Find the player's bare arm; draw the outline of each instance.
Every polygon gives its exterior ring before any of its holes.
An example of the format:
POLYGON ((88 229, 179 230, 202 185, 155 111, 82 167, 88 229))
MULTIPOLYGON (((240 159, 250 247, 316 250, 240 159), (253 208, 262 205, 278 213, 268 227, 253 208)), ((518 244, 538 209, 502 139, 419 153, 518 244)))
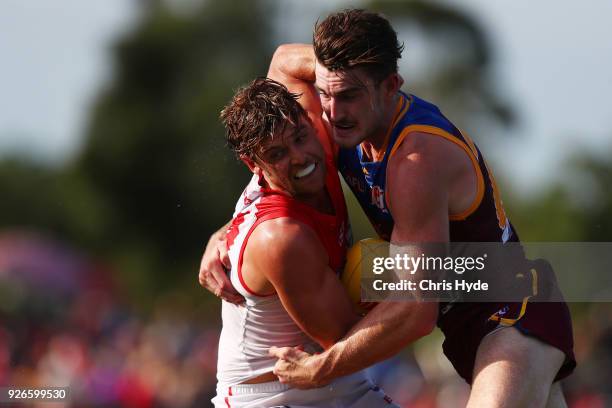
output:
POLYGON ((319 94, 314 85, 315 81, 315 65, 316 61, 312 45, 306 44, 283 44, 277 48, 272 58, 267 76, 283 84, 291 91, 300 95, 299 103, 303 106, 317 131, 317 135, 327 152, 336 156, 338 148, 329 135, 329 126, 322 109, 319 94))
MULTIPOLYGON (((453 197, 457 183, 471 182, 470 163, 464 152, 440 138, 426 134, 412 134, 390 160, 388 175, 388 199, 395 222, 392 238, 393 242, 448 242, 448 209, 461 206, 463 201, 469 204, 469 198, 453 197)), ((351 329, 347 336, 321 355, 311 356, 293 349, 277 349, 273 351, 280 359, 274 371, 283 381, 298 387, 320 386, 341 375, 352 373, 390 357, 412 342, 430 333, 436 325, 438 307, 436 302, 382 302, 351 329)))
POLYGON ((320 117, 322 113, 321 107, 318 95, 314 87, 315 77, 315 57, 312 45, 302 44, 283 44, 277 48, 272 58, 267 75, 268 78, 278 81, 287 87, 291 92, 300 94, 299 102, 309 114, 320 117))
POLYGON ((258 293, 277 293, 285 309, 301 329, 323 347, 327 348, 343 336, 359 318, 337 276, 328 266, 328 256, 318 237, 310 227, 290 218, 280 218, 262 223, 252 234, 246 249, 242 269, 244 278, 248 286, 254 285, 258 293))
POLYGON ((477 177, 469 156, 457 145, 439 136, 420 132, 410 132, 389 160, 387 175, 387 185, 388 203, 395 222, 392 238, 392 242, 449 242, 449 214, 461 213, 471 205, 477 195, 477 177))

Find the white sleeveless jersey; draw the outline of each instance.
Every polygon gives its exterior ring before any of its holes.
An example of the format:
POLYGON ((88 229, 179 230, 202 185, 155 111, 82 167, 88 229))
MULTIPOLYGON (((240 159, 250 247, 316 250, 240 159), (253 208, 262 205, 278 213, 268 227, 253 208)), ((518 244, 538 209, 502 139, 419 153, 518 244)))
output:
POLYGON ((312 351, 319 349, 318 345, 301 330, 285 310, 277 295, 258 296, 247 287, 241 277, 242 256, 250 234, 265 214, 265 219, 276 218, 280 215, 274 210, 274 206, 266 205, 269 200, 263 193, 255 175, 237 202, 234 220, 228 234, 229 255, 231 263, 230 279, 235 289, 247 299, 244 305, 238 306, 223 300, 222 307, 222 318, 223 326, 220 338, 217 373, 218 387, 232 386, 273 370, 276 359, 268 356, 268 349, 273 346, 294 346, 301 345, 312 351))
POLYGON ((277 359, 268 357, 269 347, 302 346, 309 352, 317 351, 321 348, 301 330, 285 310, 277 295, 259 296, 246 286, 241 275, 242 255, 250 234, 259 223, 265 220, 286 216, 302 221, 316 230, 328 253, 332 270, 344 263, 344 253, 350 233, 341 188, 335 171, 330 173, 327 185, 335 205, 337 216, 332 217, 318 213, 310 207, 297 204, 283 195, 269 194, 259 184, 259 179, 254 176, 237 203, 233 221, 226 238, 232 267, 230 277, 232 284, 246 299, 245 306, 239 306, 223 301, 222 308, 223 327, 220 338, 217 374, 217 394, 212 401, 215 407, 248 408, 256 407, 293 406, 325 408, 340 407, 365 408, 398 408, 384 392, 370 381, 365 370, 335 380, 328 386, 306 390, 294 389, 277 381, 259 384, 241 384, 245 381, 273 370, 277 359))

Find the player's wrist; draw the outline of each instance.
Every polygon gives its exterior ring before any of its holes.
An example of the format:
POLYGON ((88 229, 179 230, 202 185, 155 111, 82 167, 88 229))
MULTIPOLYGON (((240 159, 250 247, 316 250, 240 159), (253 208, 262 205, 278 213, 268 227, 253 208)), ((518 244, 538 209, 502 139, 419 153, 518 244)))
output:
POLYGON ((332 356, 329 352, 331 349, 318 354, 313 355, 311 358, 311 365, 312 381, 316 387, 320 387, 328 384, 333 381, 335 377, 334 375, 332 360, 332 356))
POLYGON ((211 236, 210 241, 211 242, 218 243, 216 242, 221 241, 225 240, 228 231, 229 225, 229 223, 222 227, 218 230, 211 236))

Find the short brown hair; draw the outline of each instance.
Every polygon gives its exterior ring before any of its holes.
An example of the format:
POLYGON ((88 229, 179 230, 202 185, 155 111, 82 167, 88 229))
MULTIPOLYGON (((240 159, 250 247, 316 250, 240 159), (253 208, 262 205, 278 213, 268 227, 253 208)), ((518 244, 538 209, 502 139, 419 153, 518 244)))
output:
POLYGON ((287 124, 297 128, 301 117, 306 115, 304 109, 297 101, 298 95, 290 92, 283 84, 267 78, 257 78, 248 85, 237 91, 229 104, 221 111, 220 118, 226 129, 226 139, 230 148, 239 156, 255 157, 257 148, 266 140, 270 140, 285 131, 287 124))
POLYGON ((397 61, 401 56, 403 45, 398 42, 396 33, 386 18, 379 14, 359 9, 347 9, 330 15, 322 21, 316 23, 313 36, 313 41, 315 56, 320 63, 331 71, 345 70, 356 67, 364 67, 376 80, 382 80, 392 73, 398 70, 397 61))

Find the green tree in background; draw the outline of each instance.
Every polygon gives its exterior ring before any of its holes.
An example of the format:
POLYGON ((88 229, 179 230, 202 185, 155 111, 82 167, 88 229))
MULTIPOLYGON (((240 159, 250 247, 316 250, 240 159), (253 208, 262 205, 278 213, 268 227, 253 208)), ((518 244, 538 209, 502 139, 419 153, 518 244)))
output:
POLYGON ((231 215, 231 205, 248 176, 224 147, 223 130, 218 121, 218 113, 237 85, 265 72, 266 65, 273 49, 269 41, 269 27, 260 2, 205 2, 198 11, 188 16, 175 14, 160 2, 156 2, 147 9, 137 28, 115 46, 116 71, 111 87, 101 94, 93 110, 84 148, 75 165, 108 201, 113 214, 101 236, 106 249, 129 258, 145 256, 152 260, 152 270, 165 270, 155 280, 163 283, 177 279, 172 272, 189 271, 193 282, 197 256, 209 234, 231 215))
POLYGON ((612 191, 609 187, 612 183, 612 161, 600 154, 596 155, 586 152, 578 152, 566 162, 567 175, 574 175, 564 183, 555 184, 530 198, 511 197, 509 208, 513 221, 517 226, 523 240, 535 241, 600 242, 609 242, 612 236, 612 191))
MULTIPOLYGON (((101 90, 92 108, 82 149, 75 159, 58 169, 49 169, 33 164, 6 161, 0 165, 0 184, 7 197, 0 203, 1 226, 26 226, 48 232, 116 264, 128 292, 143 297, 181 282, 196 291, 195 274, 205 239, 231 215, 235 200, 248 178, 248 173, 225 148, 218 113, 237 87, 266 72, 269 60, 280 39, 273 39, 274 3, 260 1, 202 2, 188 13, 177 12, 164 1, 144 2, 140 20, 113 48, 114 74, 108 86, 101 90)), ((467 124, 483 115, 493 122, 510 123, 511 110, 497 98, 489 76, 491 58, 486 36, 474 20, 451 8, 427 2, 374 1, 363 6, 385 13, 401 33, 414 27, 425 32, 434 44, 443 44, 450 38, 460 38, 461 45, 436 51, 451 57, 440 59, 433 74, 417 81, 409 72, 403 72, 409 90, 424 93, 461 117, 458 122, 467 124), (483 111, 479 106, 491 107, 483 111)))
POLYGON ((426 54, 419 56, 425 60, 425 74, 416 78, 411 72, 401 71, 406 80, 406 87, 412 92, 439 105, 446 114, 461 126, 466 126, 477 120, 491 121, 499 125, 509 126, 514 124, 516 119, 513 108, 510 103, 500 96, 499 88, 493 81, 491 66, 494 54, 487 35, 480 24, 464 11, 441 3, 415 0, 408 2, 402 2, 390 0, 373 0, 369 7, 385 14, 399 31, 400 38, 404 40, 406 49, 404 59, 413 46, 411 35, 415 34, 425 39, 426 54))

